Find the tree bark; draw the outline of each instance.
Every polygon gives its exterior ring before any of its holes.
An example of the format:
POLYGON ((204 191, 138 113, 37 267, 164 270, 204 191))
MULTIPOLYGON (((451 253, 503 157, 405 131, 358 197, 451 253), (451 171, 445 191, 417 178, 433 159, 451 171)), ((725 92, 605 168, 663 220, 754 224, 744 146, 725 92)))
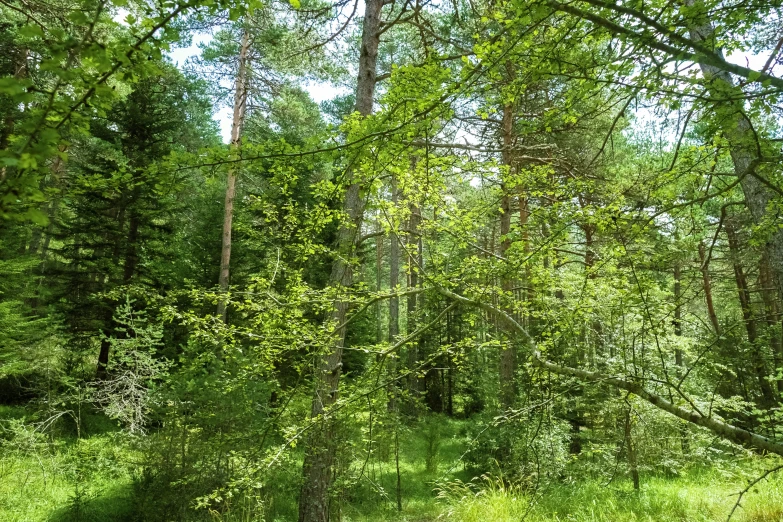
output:
POLYGON ((768 374, 764 357, 761 351, 756 320, 753 312, 750 291, 745 273, 740 261, 739 240, 734 225, 730 219, 726 219, 724 225, 725 230, 728 238, 728 242, 740 304, 750 346, 752 361, 761 392, 763 405, 770 408, 775 402, 774 393, 767 378, 768 374))
MULTIPOLYGON (((389 283, 392 294, 398 290, 399 281, 400 259, 400 247, 398 234, 392 229, 390 236, 389 264, 390 270, 389 283)), ((399 333, 399 297, 393 295, 389 300, 389 342, 394 344, 399 333)), ((396 208, 399 198, 396 177, 392 176, 391 188, 392 192, 392 206, 396 208)))
POLYGON ((711 280, 709 272, 709 265, 706 258, 706 253, 704 244, 700 241, 698 248, 700 264, 700 268, 702 275, 703 287, 708 314, 712 326, 716 335, 720 335, 721 331, 716 312, 714 307, 711 284, 711 280))
MULTIPOLYGON (((332 481, 332 469, 336 447, 332 419, 324 418, 337 400, 342 361, 342 354, 345 338, 345 326, 341 326, 335 334, 327 351, 320 359, 314 375, 314 391, 311 410, 312 419, 320 421, 311 430, 306 445, 303 467, 303 483, 299 500, 299 522, 328 522, 330 517, 329 504, 329 492, 332 481)), ((338 293, 329 316, 329 324, 344 325, 349 304, 340 294, 348 290, 353 283, 353 265, 357 237, 360 231, 364 211, 364 207, 360 193, 361 181, 352 169, 345 174, 348 184, 343 205, 343 211, 347 217, 338 230, 336 246, 337 253, 333 263, 329 283, 338 293)), ((362 32, 356 95, 356 110, 364 117, 372 113, 376 80, 377 55, 380 38, 381 12, 384 0, 366 0, 362 32)))
MULTIPOLYGON (((393 227, 390 234, 389 267, 390 271, 389 280, 390 291, 393 294, 399 290, 400 251, 399 237, 393 227)), ((390 344, 396 343, 400 332, 399 317, 400 306, 399 299, 395 294, 389 300, 389 314, 388 337, 390 344)), ((391 412, 397 409, 396 398, 398 388, 396 381, 390 384, 389 389, 389 408, 391 412)), ((392 195, 392 206, 396 209, 399 197, 396 176, 392 175, 391 187, 392 195)), ((397 367, 395 354, 390 360, 389 365, 389 369, 392 374, 396 376, 397 367)))
POLYGON ((639 491, 640 487, 640 481, 637 460, 636 448, 632 438, 631 413, 630 406, 626 412, 624 432, 627 452, 627 459, 628 461, 634 489, 639 491))
MULTIPOLYGON (((781 337, 781 322, 780 305, 775 292, 775 286, 774 277, 771 270, 768 256, 764 253, 759 262, 759 284, 765 309, 765 320, 770 333, 770 346, 776 371, 783 366, 783 340, 781 337)), ((783 393, 783 379, 776 379, 778 394, 783 393)))
MULTIPOLYGON (((513 406, 516 397, 515 376, 515 369, 516 361, 514 344, 509 338, 502 346, 500 356, 500 369, 499 373, 500 385, 500 402, 502 410, 507 410, 513 406)), ((510 235, 511 229, 511 208, 512 194, 508 179, 503 179, 501 183, 501 187, 500 246, 500 256, 506 259, 511 243, 510 235)), ((512 105, 508 104, 503 107, 502 127, 501 131, 503 147, 502 158, 503 164, 507 167, 509 176, 514 171, 512 149, 515 139, 513 126, 514 118, 514 110, 512 105)), ((501 288, 507 299, 514 286, 511 273, 505 272, 502 277, 501 288)))
MULTIPOLYGON (((231 139, 230 146, 234 154, 239 154, 246 111, 248 90, 248 58, 250 43, 249 29, 244 28, 238 60, 238 67, 235 82, 235 90, 233 108, 231 139)), ((229 286, 231 248, 232 250, 232 226, 234 210, 234 202, 236 190, 237 168, 233 166, 228 170, 225 198, 221 256, 219 279, 218 283, 221 294, 226 294, 229 286)), ((226 323, 227 295, 220 295, 217 307, 217 316, 226 323)))
MULTIPOLYGON (((377 228, 376 232, 379 234, 376 238, 376 290, 380 293, 382 289, 382 285, 383 247, 384 239, 381 233, 380 215, 376 224, 377 228)), ((382 313, 382 302, 378 301, 375 306, 376 310, 376 342, 379 344, 383 342, 382 313)))
MULTIPOLYGON (((413 290, 419 287, 419 270, 422 260, 422 246, 419 234, 419 225, 421 220, 420 209, 415 204, 411 204, 409 224, 408 243, 409 256, 408 261, 408 289, 413 290)), ((419 363, 418 340, 408 345, 407 365, 411 372, 408 378, 408 391, 411 399, 410 403, 412 407, 411 412, 415 411, 415 402, 418 398, 422 390, 423 384, 418 371, 415 371, 419 363)), ((416 330, 419 295, 414 293, 407 296, 407 330, 409 334, 416 330)))
MULTIPOLYGON (((758 179, 756 171, 761 157, 760 146, 751 122, 745 112, 742 101, 742 90, 734 84, 730 72, 702 61, 699 65, 703 74, 708 92, 717 98, 730 98, 729 101, 722 101, 715 105, 716 115, 722 119, 721 124, 723 135, 728 141, 735 172, 740 179, 740 183, 745 196, 746 204, 756 225, 763 225, 767 212, 767 208, 772 198, 771 190, 758 179)), ((783 300, 783 233, 783 229, 776 227, 771 233, 765 248, 774 277, 778 298, 783 300)), ((689 28, 690 37, 694 42, 714 48, 716 37, 713 27, 705 12, 702 20, 689 28)), ((703 0, 685 0, 685 4, 690 7, 704 7, 703 0)), ((722 59, 723 55, 721 48, 717 48, 713 52, 722 59)))
MULTIPOLYGON (((674 333, 678 338, 682 336, 682 298, 681 275, 681 269, 679 260, 675 260, 674 273, 674 297, 675 301, 674 320, 674 333)), ((686 371, 682 348, 678 344, 675 349, 675 359, 676 373, 678 380, 682 378, 686 371)), ((681 444, 682 453, 687 455, 689 452, 689 443, 687 425, 683 425, 680 430, 681 444)))

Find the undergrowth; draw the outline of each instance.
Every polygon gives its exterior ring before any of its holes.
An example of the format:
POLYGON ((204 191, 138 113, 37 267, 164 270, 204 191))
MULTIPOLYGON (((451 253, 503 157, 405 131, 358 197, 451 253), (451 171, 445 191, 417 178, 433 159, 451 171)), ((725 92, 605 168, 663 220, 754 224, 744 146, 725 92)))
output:
MULTIPOLYGON (((343 470, 348 478, 335 496, 335 517, 345 522, 425 522, 434 521, 479 522, 620 522, 652 521, 724 522, 744 485, 777 461, 756 457, 738 461, 727 460, 725 465, 692 467, 675 477, 644 473, 640 490, 634 492, 630 480, 620 471, 613 478, 590 476, 573 465, 558 479, 537 485, 504 478, 499 471, 476 476, 461 460, 468 446, 467 421, 440 419, 437 430, 422 430, 401 426, 400 449, 400 492, 402 511, 397 511, 397 474, 391 437, 374 447, 357 446, 348 456, 343 470)), ((139 485, 145 481, 137 449, 105 419, 94 418, 88 436, 77 437, 66 429, 47 434, 24 420, 25 410, 5 408, 0 412, 5 420, 0 446, 0 522, 145 522, 139 518, 139 485)), ((190 509, 187 520, 295 522, 298 473, 298 459, 293 459, 285 472, 275 478, 275 488, 263 492, 264 516, 260 519, 257 510, 243 508, 244 499, 232 499, 233 507, 220 513, 190 509)), ((747 492, 732 518, 734 522, 783 522, 783 475, 773 475, 747 492)))

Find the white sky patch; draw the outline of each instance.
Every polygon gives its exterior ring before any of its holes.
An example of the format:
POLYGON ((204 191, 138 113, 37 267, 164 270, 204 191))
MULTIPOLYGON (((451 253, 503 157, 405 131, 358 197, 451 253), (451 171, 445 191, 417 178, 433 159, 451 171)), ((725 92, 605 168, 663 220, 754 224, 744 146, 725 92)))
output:
POLYGON ((126 17, 131 13, 127 9, 123 8, 118 8, 116 14, 112 18, 115 22, 123 26, 127 26, 126 17))
POLYGON ((231 140, 231 135, 233 112, 231 107, 224 106, 220 108, 213 114, 213 118, 218 122, 222 139, 224 143, 229 143, 231 140))
MULTIPOLYGON (((651 128, 657 128, 660 140, 674 142, 680 130, 671 127, 671 123, 656 115, 648 108, 639 107, 635 110, 636 120, 634 127, 651 128)), ((173 49, 166 54, 178 68, 183 68, 188 59, 200 56, 201 51, 200 45, 209 43, 212 38, 211 32, 202 32, 193 35, 190 45, 173 49)), ((303 87, 316 103, 321 103, 349 93, 349 89, 344 86, 337 86, 328 82, 312 81, 304 82, 303 87)), ((725 57, 726 61, 758 71, 762 70, 769 55, 735 52, 725 57)), ((215 112, 212 117, 218 122, 222 139, 226 143, 230 142, 232 119, 232 108, 227 106, 221 106, 215 112)), ((113 18, 116 23, 127 26, 126 19, 130 13, 127 9, 119 8, 113 18)), ((463 129, 459 129, 457 139, 466 143, 475 144, 473 137, 463 129)), ((363 3, 359 3, 356 15, 361 17, 364 7, 363 3)), ((775 75, 774 64, 768 72, 775 75)))
POLYGON ((200 56, 201 51, 198 45, 208 43, 212 38, 212 33, 197 33, 193 35, 191 43, 188 47, 179 47, 167 53, 173 62, 179 67, 183 67, 186 61, 190 58, 200 56))
POLYGON ((307 81, 302 87, 309 93, 311 97, 317 104, 326 101, 331 100, 338 96, 342 96, 348 94, 349 90, 345 88, 336 86, 326 82, 307 81))
MULTIPOLYGON (((725 57, 726 61, 734 64, 744 66, 756 71, 761 71, 763 68, 768 58, 768 55, 760 54, 750 54, 742 52, 735 52, 725 57)), ((768 71, 768 73, 775 74, 772 70, 768 71)), ((769 68, 774 70, 774 65, 769 68)))

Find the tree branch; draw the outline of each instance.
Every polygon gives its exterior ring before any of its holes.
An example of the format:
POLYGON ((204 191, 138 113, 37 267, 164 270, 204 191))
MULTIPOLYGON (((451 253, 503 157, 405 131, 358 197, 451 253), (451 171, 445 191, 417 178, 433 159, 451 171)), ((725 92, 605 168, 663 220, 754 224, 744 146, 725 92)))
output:
POLYGON ((605 375, 600 373, 563 366, 545 360, 536 348, 536 344, 531 335, 512 317, 494 306, 462 296, 442 287, 437 287, 437 291, 442 295, 458 302, 484 310, 496 316, 509 326, 511 331, 520 335, 531 350, 532 360, 535 365, 559 375, 575 377, 584 381, 609 383, 616 388, 633 393, 654 406, 681 419, 705 428, 721 438, 742 445, 750 446, 756 449, 783 456, 783 445, 765 437, 708 416, 684 409, 645 389, 637 383, 622 377, 605 375))
MULTIPOLYGON (((687 59, 695 63, 703 63, 744 78, 750 83, 767 83, 783 90, 783 79, 726 61, 720 53, 711 50, 679 35, 675 39, 672 32, 665 31, 664 35, 678 41, 682 40, 688 42, 688 46, 697 52, 691 51, 658 41, 655 35, 639 33, 592 13, 577 8, 569 4, 548 0, 548 4, 554 9, 568 13, 591 22, 608 30, 614 34, 622 34, 633 38, 647 46, 664 52, 675 58, 687 59)), ((596 2, 602 6, 619 11, 619 6, 609 6, 596 2)))

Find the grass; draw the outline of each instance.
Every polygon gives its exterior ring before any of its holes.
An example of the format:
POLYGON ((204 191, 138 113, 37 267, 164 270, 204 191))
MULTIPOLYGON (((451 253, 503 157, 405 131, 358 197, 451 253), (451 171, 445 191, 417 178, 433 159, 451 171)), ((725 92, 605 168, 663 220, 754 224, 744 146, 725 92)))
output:
MULTIPOLYGON (((533 492, 489 476, 474 480, 460 463, 460 457, 466 449, 465 422, 436 418, 436 422, 407 428, 400 436, 400 459, 402 512, 396 510, 396 470, 391 437, 376 447, 368 460, 365 445, 357 445, 348 455, 350 462, 346 475, 353 478, 338 493, 342 522, 433 522, 437 521, 474 522, 622 522, 663 521, 724 522, 746 482, 774 463, 759 458, 717 468, 692 468, 676 478, 643 474, 641 490, 634 491, 627 477, 619 476, 610 484, 595 478, 556 482, 533 492)), ((53 440, 24 428, 0 445, 0 522, 120 522, 131 519, 134 511, 132 451, 118 441, 109 424, 94 418, 87 436, 80 439, 66 433, 53 440)), ((783 522, 783 474, 771 476, 748 493, 732 519, 736 522, 783 522)), ((298 468, 286 470, 288 485, 281 485, 267 499, 267 522, 295 521, 298 468)), ((24 418, 24 410, 0 407, 0 418, 7 421, 24 418)), ((224 516, 213 519, 227 521, 260 519, 224 516)))
POLYGON ((7 522, 34 522, 49 521, 56 522, 121 521, 131 509, 131 500, 129 494, 130 478, 116 476, 110 473, 96 473, 84 481, 70 475, 63 467, 63 459, 56 459, 16 458, 11 462, 4 457, 0 466, 0 520, 7 522))
MULTIPOLYGON (((479 491, 464 485, 454 484, 440 495, 445 508, 440 518, 463 522, 500 522, 525 520, 529 522, 658 522, 665 521, 702 522, 725 521, 746 481, 746 473, 738 473, 728 476, 713 469, 695 469, 680 477, 645 477, 640 491, 634 491, 628 481, 610 487, 593 480, 587 480, 567 485, 554 485, 539 493, 534 501, 528 494, 512 487, 505 487, 492 481, 479 491)), ((783 522, 783 477, 773 477, 747 494, 732 518, 733 522, 783 522)))
POLYGON ((113 425, 100 416, 88 416, 85 420, 85 431, 95 433, 90 437, 78 439, 70 432, 67 421, 57 437, 48 436, 31 424, 14 424, 13 420, 23 420, 26 412, 22 408, 1 406, 0 418, 6 421, 5 440, 0 440, 0 517, 3 522, 35 522, 48 521, 57 522, 120 521, 131 508, 130 490, 131 478, 127 467, 122 464, 127 456, 116 443, 113 425))

